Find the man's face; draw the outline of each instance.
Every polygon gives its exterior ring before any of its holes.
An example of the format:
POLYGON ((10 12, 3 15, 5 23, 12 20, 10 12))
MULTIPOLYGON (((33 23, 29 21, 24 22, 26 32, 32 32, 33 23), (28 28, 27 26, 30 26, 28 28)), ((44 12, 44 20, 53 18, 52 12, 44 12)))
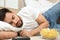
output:
POLYGON ((20 26, 21 27, 23 23, 20 17, 19 18, 16 14, 12 13, 6 13, 4 21, 7 22, 13 26, 18 27, 20 26))

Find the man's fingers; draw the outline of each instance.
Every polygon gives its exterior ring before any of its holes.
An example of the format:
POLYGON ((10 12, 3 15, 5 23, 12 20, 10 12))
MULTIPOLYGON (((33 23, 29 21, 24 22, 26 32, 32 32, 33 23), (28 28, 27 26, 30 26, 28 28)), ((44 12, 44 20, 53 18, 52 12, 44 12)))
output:
POLYGON ((23 32, 20 32, 20 36, 22 36, 23 32))

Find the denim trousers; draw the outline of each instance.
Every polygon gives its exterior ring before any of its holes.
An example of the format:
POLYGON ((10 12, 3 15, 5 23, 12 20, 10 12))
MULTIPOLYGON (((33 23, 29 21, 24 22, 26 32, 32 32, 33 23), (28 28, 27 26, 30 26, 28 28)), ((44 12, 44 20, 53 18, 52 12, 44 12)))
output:
POLYGON ((60 2, 58 3, 52 7, 53 8, 47 9, 49 10, 42 14, 45 18, 46 18, 50 25, 49 28, 53 28, 60 29, 60 24, 57 24, 56 22, 58 18, 60 15, 60 2))

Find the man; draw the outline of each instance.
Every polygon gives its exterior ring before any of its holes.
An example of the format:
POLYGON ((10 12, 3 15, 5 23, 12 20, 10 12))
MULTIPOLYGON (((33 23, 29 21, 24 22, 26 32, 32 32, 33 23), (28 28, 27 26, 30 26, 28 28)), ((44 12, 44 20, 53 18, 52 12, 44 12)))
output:
POLYGON ((49 10, 42 14, 35 8, 29 6, 29 7, 26 7, 22 9, 18 14, 19 16, 21 16, 23 20, 23 23, 26 24, 23 26, 24 29, 26 29, 26 30, 24 30, 20 33, 21 34, 21 36, 25 36, 26 35, 26 36, 32 36, 32 35, 35 35, 40 32, 41 29, 43 28, 47 28, 48 26, 49 28, 57 28, 57 29, 60 28, 60 25, 57 25, 57 23, 56 22, 60 15, 60 2, 55 5, 50 9, 49 10), (38 22, 36 23, 36 22, 38 22), (37 23, 39 23, 37 24, 37 23), (48 24, 48 23, 50 23, 48 24), (27 31, 27 30, 29 30, 27 31), (31 25, 30 24, 31 24, 31 25))
MULTIPOLYGON (((29 14, 28 13, 25 15, 25 13, 23 12, 23 15, 22 15, 22 13, 18 13, 19 16, 18 16, 9 10, 5 8, 4 8, 0 10, 0 21, 3 21, 8 23, 17 28, 18 28, 22 26, 24 30, 22 30, 20 34, 21 34, 21 36, 25 37, 24 36, 27 36, 30 37, 30 36, 36 35, 37 33, 39 33, 41 29, 44 28, 48 27, 49 24, 48 24, 48 21, 40 13, 39 16, 36 16, 37 18, 34 17, 34 14, 33 15, 32 14, 29 14), (21 14, 22 16, 19 15, 19 14, 21 14), (22 21, 24 22, 22 23, 22 21), (42 19, 39 19, 42 18, 42 19), (23 24, 23 27, 22 24, 23 24), (23 17, 25 17, 23 18, 23 17), (33 29, 35 29, 33 30, 33 29), (24 16, 23 16, 24 15, 24 16), (31 16, 31 17, 30 17, 31 16), (26 35, 25 35, 26 34, 26 35)), ((0 37, 1 39, 5 39, 5 38, 13 38, 17 36, 17 32, 11 32, 11 31, 5 32, 4 30, 2 34, 2 31, 0 32, 0 37), (8 33, 12 33, 12 34, 8 34, 8 33), (3 34, 5 34, 3 35, 3 34), (14 35, 13 34, 14 34, 14 35), (15 35, 16 34, 16 35, 15 35)), ((27 7, 28 8, 28 7, 27 7)), ((25 9, 25 8, 24 8, 25 9)), ((22 11, 22 10, 21 10, 22 11)))
MULTIPOLYGON (((0 21, 3 21, 8 23, 19 29, 18 28, 21 27, 22 25, 23 24, 23 28, 24 30, 20 33, 21 34, 21 36, 28 36, 29 37, 29 36, 32 36, 40 32, 41 29, 45 27, 48 27, 48 23, 46 20, 41 14, 37 18, 35 22, 35 19, 33 17, 30 18, 29 16, 31 15, 25 15, 25 14, 23 14, 24 15, 24 17, 26 16, 27 17, 27 19, 24 18, 24 19, 23 19, 23 16, 21 16, 19 15, 18 17, 17 15, 5 8, 4 8, 0 10, 0 13, 1 15, 0 15, 0 21), (27 33, 27 35, 24 34, 22 33, 27 33), (42 19, 39 18, 42 17, 42 19), (22 21, 24 22, 22 23, 22 21), (21 20, 23 20, 21 21, 21 20), (36 21, 38 21, 36 22, 36 21), (42 21, 40 22, 40 21, 42 21), (40 24, 38 25, 38 24, 40 24), (37 27, 37 26, 39 26, 37 27), (42 26, 40 27, 40 26, 42 26), (33 29, 35 29, 33 30, 33 29), (28 16, 28 17, 27 17, 28 16), (29 18, 29 19, 28 18, 29 18), (29 20, 30 20, 30 21, 29 20), (27 24, 26 24, 27 23, 27 24), (35 28, 36 28, 36 29, 35 28)), ((17 13, 22 15, 21 13, 17 13)), ((7 33, 4 36, 6 36, 7 35, 7 33)), ((16 35, 12 35, 16 37, 16 35)), ((15 34, 16 32, 13 32, 15 34)), ((31 16, 33 16, 32 14, 31 16)), ((3 35, 3 34, 0 34, 3 35)), ((11 36, 12 34, 10 35, 11 36)), ((10 32, 10 31, 9 31, 10 32)))
MULTIPOLYGON (((50 27, 49 24, 54 26, 56 24, 54 23, 54 25, 53 24, 51 24, 51 21, 53 23, 53 21, 52 20, 56 20, 54 18, 56 18, 57 19, 59 17, 59 13, 60 13, 60 3, 56 4, 55 6, 47 11, 44 14, 42 14, 36 10, 35 8, 29 6, 22 9, 18 14, 16 15, 12 12, 11 11, 5 11, 9 9, 5 9, 6 8, 0 10, 0 13, 1 15, 0 15, 0 19, 1 21, 4 21, 10 24, 13 26, 17 28, 17 27, 21 27, 22 26, 23 28, 23 30, 20 33, 20 35, 24 37, 24 36, 27 36, 30 37, 30 36, 33 36, 39 33, 42 28, 47 28, 47 27, 50 27), (22 26, 22 24, 24 25, 22 26), (55 9, 57 9, 55 10, 55 9), (56 10, 58 10, 56 11, 56 10), (3 13, 3 12, 5 12, 3 13), (54 14, 52 15, 52 14, 54 14), (56 14, 58 14, 56 15, 56 14), (3 15, 5 15, 3 16, 3 15), (17 15, 19 15, 17 16, 17 15), (58 16, 56 17, 56 16, 58 16), (24 21, 22 22, 22 21, 24 21), (54 15, 54 16, 53 15, 54 15), (52 16, 53 16, 53 17, 52 16), (48 22, 49 21, 49 22, 48 22)), ((3 35, 7 37, 7 35, 3 35)), ((16 32, 13 32, 13 33, 16 33, 16 32)), ((14 35, 14 37, 17 37, 14 35)), ((51 27, 52 28, 52 26, 51 27)), ((55 21, 54 21, 55 22, 55 21)), ((12 34, 11 34, 12 35, 12 34)), ((12 37, 12 36, 11 36, 12 37)), ((2 37, 3 38, 3 37, 2 37)))

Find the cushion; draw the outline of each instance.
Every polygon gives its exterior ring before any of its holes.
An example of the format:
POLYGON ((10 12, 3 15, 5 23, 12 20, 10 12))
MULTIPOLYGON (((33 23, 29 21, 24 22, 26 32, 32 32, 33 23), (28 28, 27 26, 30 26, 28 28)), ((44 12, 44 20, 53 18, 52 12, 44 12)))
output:
POLYGON ((46 0, 25 0, 26 7, 27 6, 31 6, 37 8, 39 10, 40 10, 41 13, 43 13, 49 9, 49 8, 53 7, 56 3, 52 3, 46 0))
POLYGON ((21 30, 21 28, 18 28, 14 27, 11 25, 5 22, 1 21, 0 22, 0 30, 5 30, 5 31, 9 30, 14 31, 16 32, 21 30))

